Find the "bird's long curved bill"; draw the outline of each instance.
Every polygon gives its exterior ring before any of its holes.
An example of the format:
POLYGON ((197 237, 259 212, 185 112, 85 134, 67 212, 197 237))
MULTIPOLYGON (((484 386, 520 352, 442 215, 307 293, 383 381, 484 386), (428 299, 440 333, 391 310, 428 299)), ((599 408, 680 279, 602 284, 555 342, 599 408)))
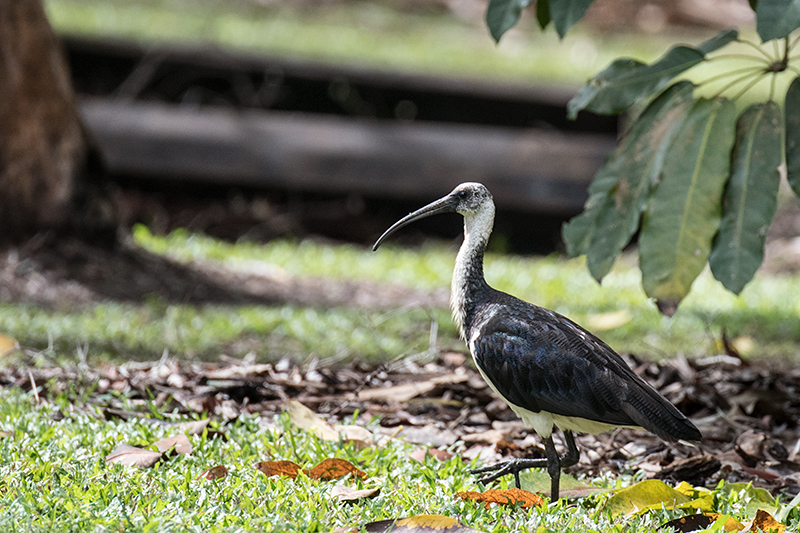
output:
POLYGON ((377 250, 378 248, 386 238, 399 229, 417 220, 431 216, 436 214, 455 211, 455 203, 453 198, 448 195, 425 206, 407 215, 395 223, 380 236, 373 246, 373 251, 377 250))

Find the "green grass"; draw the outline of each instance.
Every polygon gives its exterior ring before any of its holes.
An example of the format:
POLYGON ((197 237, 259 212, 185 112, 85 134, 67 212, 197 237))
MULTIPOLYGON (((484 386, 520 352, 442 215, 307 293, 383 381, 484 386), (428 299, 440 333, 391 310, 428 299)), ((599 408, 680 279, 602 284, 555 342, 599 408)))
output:
MULTIPOLYGON (((657 526, 681 513, 661 510, 630 518, 612 518, 601 510, 608 493, 530 510, 493 506, 487 510, 483 505, 455 498, 455 492, 479 489, 458 455, 442 463, 429 457, 423 464, 409 459, 413 447, 395 438, 382 445, 359 448, 350 443, 323 441, 293 426, 285 413, 271 420, 247 415, 219 428, 226 437, 190 436, 194 450, 189 456, 173 456, 148 469, 106 464, 105 457, 121 443, 144 447, 177 431, 138 420, 107 422, 96 408, 64 396, 38 406, 33 396, 16 390, 0 390, 0 525, 8 531, 45 532, 125 531, 130 532, 179 531, 218 532, 245 531, 328 532, 339 526, 359 526, 371 521, 425 514, 440 514, 455 517, 463 524, 486 532, 547 531, 558 530, 567 533, 591 531, 630 532, 654 531, 657 526), (351 505, 340 504, 329 494, 336 482, 317 482, 301 475, 296 482, 284 477, 266 477, 252 466, 258 461, 287 459, 309 468, 330 457, 349 460, 364 470, 369 476, 350 485, 356 488, 381 488, 378 497, 351 505), (220 464, 227 467, 229 475, 218 481, 196 480, 201 471, 220 464)), ((713 509, 744 519, 753 515, 747 491, 718 490, 713 509)), ((791 511, 786 523, 796 528, 800 512, 791 511)), ((620 487, 633 481, 628 475, 608 485, 620 487)))
POLYGON ((582 84, 618 55, 624 54, 650 60, 664 51, 672 39, 661 37, 628 35, 592 36, 576 28, 562 42, 552 30, 542 33, 527 20, 495 46, 479 12, 467 20, 448 13, 403 13, 382 2, 347 2, 316 5, 313 9, 292 7, 289 3, 276 3, 266 8, 254 2, 230 2, 219 0, 44 0, 50 20, 59 31, 74 34, 103 35, 152 42, 193 43, 329 62, 372 66, 409 71, 459 74, 468 76, 582 84))
MULTIPOLYGON (((745 337, 754 342, 750 356, 796 357, 796 346, 800 339, 800 279, 796 276, 772 276, 759 273, 739 297, 728 292, 706 271, 695 283, 690 294, 673 319, 663 317, 641 289, 640 274, 631 255, 625 256, 600 286, 588 274, 582 259, 568 260, 558 257, 524 257, 489 253, 486 258, 485 275, 490 284, 524 299, 555 310, 588 326, 595 322, 598 314, 623 311, 630 314, 630 322, 598 334, 616 348, 646 356, 701 356, 714 354, 723 329, 732 337, 745 337)), ((135 230, 136 240, 148 249, 185 261, 214 261, 233 269, 270 268, 290 272, 296 276, 325 276, 338 279, 368 279, 376 282, 401 284, 424 290, 449 286, 456 251, 432 244, 418 249, 404 249, 387 244, 375 253, 361 247, 324 245, 311 242, 274 241, 265 245, 246 243, 232 244, 180 231, 165 237, 154 236, 141 226, 135 230)), ((449 318, 435 314, 446 334, 453 334, 449 318)), ((426 321, 418 326, 427 332, 426 321)))
MULTIPOLYGON (((436 350, 464 349, 447 308, 409 308, 365 309, 342 307, 183 305, 170 304, 153 295, 145 304, 109 302, 94 306, 49 310, 29 304, 0 303, 0 333, 16 338, 24 347, 47 351, 67 363, 83 356, 91 363, 132 359, 153 360, 165 351, 178 358, 216 360, 222 354, 240 357, 252 352, 262 361, 275 361, 287 357, 304 363, 316 358, 325 364, 358 360, 376 362, 429 353, 432 323, 437 327, 436 350)), ((699 278, 674 319, 662 317, 640 289, 640 275, 631 256, 624 256, 601 286, 590 277, 582 261, 556 257, 522 257, 489 253, 486 259, 486 279, 495 287, 557 311, 588 327, 619 351, 655 359, 674 356, 701 357, 720 353, 719 339, 724 329, 751 358, 775 358, 786 364, 796 363, 796 347, 800 341, 800 279, 796 276, 771 276, 759 274, 738 298, 724 290, 707 272, 699 278)), ((135 228, 135 240, 146 248, 182 261, 211 261, 233 270, 282 272, 294 276, 397 284, 423 290, 448 288, 456 250, 432 243, 416 250, 386 245, 374 253, 363 247, 277 240, 267 244, 229 243, 179 230, 165 237, 153 235, 142 226, 135 228)))

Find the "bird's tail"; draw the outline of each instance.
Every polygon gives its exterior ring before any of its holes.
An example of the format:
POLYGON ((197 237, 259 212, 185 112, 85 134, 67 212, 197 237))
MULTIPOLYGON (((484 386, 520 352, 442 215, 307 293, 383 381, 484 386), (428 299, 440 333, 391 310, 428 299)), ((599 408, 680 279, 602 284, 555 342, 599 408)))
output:
POLYGON ((699 441, 703 436, 694 424, 671 403, 651 386, 642 380, 637 386, 633 386, 628 390, 628 394, 622 408, 637 424, 665 440, 670 441, 684 440, 689 441, 699 441))

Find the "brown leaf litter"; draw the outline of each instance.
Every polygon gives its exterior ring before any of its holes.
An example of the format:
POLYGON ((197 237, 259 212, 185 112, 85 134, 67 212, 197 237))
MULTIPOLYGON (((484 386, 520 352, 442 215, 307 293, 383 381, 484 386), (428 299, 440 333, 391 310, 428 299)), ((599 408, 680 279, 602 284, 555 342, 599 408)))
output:
MULTIPOLYGON (((346 367, 305 369, 286 360, 274 365, 229 359, 214 363, 171 360, 94 368, 0 368, 0 386, 30 390, 33 383, 49 385, 38 393, 46 398, 48 391, 92 389, 89 401, 100 407, 106 418, 149 418, 147 405, 152 399, 159 410, 189 417, 212 418, 223 424, 243 414, 259 413, 267 421, 284 410, 290 400, 302 403, 312 415, 305 420, 332 439, 351 438, 347 428, 357 428, 357 439, 372 438, 364 428, 375 416, 381 421, 374 436, 395 436, 431 448, 444 448, 467 459, 478 457, 487 463, 510 457, 544 457, 544 451, 538 436, 525 430, 512 411, 496 398, 472 367, 463 365, 464 354, 441 354, 438 362, 419 365, 409 360, 399 367, 373 368, 357 364, 346 367), (363 399, 359 392, 384 389, 408 391, 400 403, 390 396, 370 393, 363 399), (123 393, 135 410, 125 410, 110 391, 123 393), (403 385, 425 383, 413 389, 403 385), (347 418, 348 425, 335 424, 347 418)), ((712 486, 720 480, 748 482, 773 491, 784 489, 793 494, 800 490, 800 369, 778 370, 756 362, 745 366, 731 357, 702 361, 677 360, 654 363, 628 357, 629 364, 694 421, 705 437, 698 445, 666 443, 642 430, 624 429, 600 435, 578 435, 581 462, 567 471, 574 475, 643 470, 647 477, 712 486)), ((207 422, 191 422, 180 430, 208 431, 207 422)), ((170 423, 152 420, 154 424, 170 423)))

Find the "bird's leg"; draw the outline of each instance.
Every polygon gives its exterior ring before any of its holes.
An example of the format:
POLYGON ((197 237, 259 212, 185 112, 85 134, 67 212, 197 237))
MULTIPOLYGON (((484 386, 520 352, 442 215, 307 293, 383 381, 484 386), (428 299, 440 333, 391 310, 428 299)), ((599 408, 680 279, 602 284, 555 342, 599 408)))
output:
POLYGON ((547 466, 547 459, 543 458, 518 458, 472 470, 469 472, 472 474, 480 474, 489 472, 493 473, 478 480, 479 483, 486 484, 508 474, 514 474, 516 487, 521 488, 519 473, 524 470, 531 468, 542 468, 547 466))
POLYGON ((562 468, 566 468, 574 465, 578 463, 580 457, 580 453, 577 448, 572 431, 564 430, 563 433, 567 447, 567 452, 560 458, 562 468))
POLYGON ((545 447, 547 459, 547 470, 551 480, 551 501, 557 501, 559 498, 560 478, 561 466, 560 459, 551 435, 545 438, 545 447))
POLYGON ((477 481, 485 485, 507 474, 513 474, 515 478, 515 484, 517 488, 521 488, 519 473, 524 470, 531 468, 547 468, 551 481, 551 500, 557 500, 560 490, 560 473, 561 469, 577 464, 580 455, 576 445, 572 431, 563 431, 567 448, 566 453, 560 458, 558 454, 551 436, 544 439, 547 458, 532 458, 514 459, 469 471, 473 474, 493 473, 481 478, 477 481))

